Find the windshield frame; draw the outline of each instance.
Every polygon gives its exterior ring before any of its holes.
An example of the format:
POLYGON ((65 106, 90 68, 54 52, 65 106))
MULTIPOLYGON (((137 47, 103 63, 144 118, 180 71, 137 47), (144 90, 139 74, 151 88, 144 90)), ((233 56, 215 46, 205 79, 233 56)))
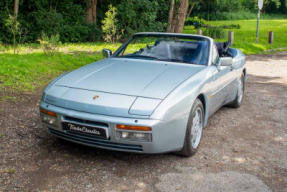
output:
MULTIPOLYGON (((128 57, 120 56, 119 55, 135 38, 140 37, 167 37, 184 38, 194 40, 199 40, 197 41, 203 40, 208 42, 208 56, 207 63, 201 66, 206 66, 210 65, 211 52, 212 40, 211 38, 204 36, 196 35, 184 34, 166 33, 158 33, 150 32, 152 33, 144 32, 142 33, 137 33, 135 34, 119 47, 111 56, 111 57, 118 58, 122 58, 129 59, 128 57)), ((192 63, 188 63, 182 62, 182 64, 187 64, 200 65, 198 64, 192 63)), ((180 62, 163 60, 163 61, 168 62, 178 63, 180 62)), ((162 60, 157 60, 160 61, 162 60)))

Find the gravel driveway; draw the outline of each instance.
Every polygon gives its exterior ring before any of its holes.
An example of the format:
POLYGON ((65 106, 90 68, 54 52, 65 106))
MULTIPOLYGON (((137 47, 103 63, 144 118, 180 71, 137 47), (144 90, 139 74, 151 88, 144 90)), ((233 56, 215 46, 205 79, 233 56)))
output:
POLYGON ((207 127, 204 132, 203 138, 200 149, 196 155, 190 158, 179 157, 173 154, 151 155, 141 155, 95 149, 59 140, 49 135, 40 125, 38 109, 40 92, 18 96, 16 100, 0 102, 0 191, 139 191, 230 191, 287 191, 287 52, 271 55, 248 56, 247 69, 249 73, 244 103, 240 109, 223 108, 210 119, 207 127))

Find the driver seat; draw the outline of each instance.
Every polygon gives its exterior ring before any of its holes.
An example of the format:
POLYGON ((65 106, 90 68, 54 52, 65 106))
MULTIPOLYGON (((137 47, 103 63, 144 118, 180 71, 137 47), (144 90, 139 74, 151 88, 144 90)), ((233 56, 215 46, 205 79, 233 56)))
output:
POLYGON ((164 41, 159 41, 161 42, 156 43, 154 47, 151 50, 151 54, 153 54, 157 55, 161 58, 163 58, 168 57, 166 58, 171 59, 171 52, 170 45, 169 43, 164 41))
POLYGON ((205 64, 204 61, 206 60, 207 54, 206 56, 207 51, 203 49, 206 49, 208 42, 206 41, 200 41, 202 42, 198 42, 198 45, 191 59, 191 63, 197 64, 201 64, 201 65, 205 64))

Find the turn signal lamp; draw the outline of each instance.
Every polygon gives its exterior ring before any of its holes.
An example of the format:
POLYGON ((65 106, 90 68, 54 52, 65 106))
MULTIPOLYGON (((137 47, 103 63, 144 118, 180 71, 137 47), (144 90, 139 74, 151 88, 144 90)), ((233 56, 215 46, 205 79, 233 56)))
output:
POLYGON ((55 127, 56 127, 58 123, 57 118, 57 114, 53 112, 46 110, 42 108, 40 108, 40 110, 41 114, 40 114, 42 121, 46 123, 55 127))
POLYGON ((46 110, 42 108, 40 108, 40 111, 45 114, 50 116, 57 117, 57 114, 53 112, 46 110))
POLYGON ((127 125, 117 124, 116 127, 118 129, 126 130, 137 131, 150 131, 153 129, 150 127, 141 126, 137 126, 127 125))

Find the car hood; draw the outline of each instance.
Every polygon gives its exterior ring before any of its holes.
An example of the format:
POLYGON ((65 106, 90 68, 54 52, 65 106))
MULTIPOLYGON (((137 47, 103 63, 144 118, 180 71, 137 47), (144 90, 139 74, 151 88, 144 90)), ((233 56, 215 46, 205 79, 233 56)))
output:
POLYGON ((116 94, 160 99, 164 99, 168 94, 180 84, 187 79, 204 68, 205 66, 184 64, 180 64, 158 61, 134 59, 118 58, 109 58, 93 63, 69 73, 58 80, 55 84, 55 86, 65 87, 100 92, 116 94))

